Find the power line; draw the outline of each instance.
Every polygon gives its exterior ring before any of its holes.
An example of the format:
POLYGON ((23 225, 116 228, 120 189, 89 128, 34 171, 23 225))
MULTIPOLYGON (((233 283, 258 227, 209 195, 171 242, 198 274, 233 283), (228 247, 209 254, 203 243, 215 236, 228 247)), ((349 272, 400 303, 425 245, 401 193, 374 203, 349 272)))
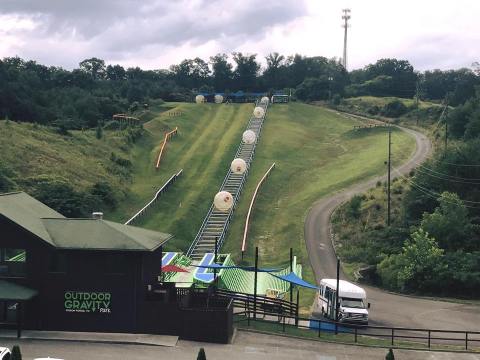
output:
POLYGON ((475 185, 480 185, 480 182, 472 182, 461 180, 456 179, 454 178, 450 178, 432 174, 427 171, 425 171, 422 167, 418 167, 416 170, 421 173, 429 176, 435 178, 442 180, 460 183, 464 184, 475 185))
POLYGON ((480 182, 480 178, 466 178, 443 173, 444 172, 440 172, 428 167, 423 164, 413 160, 410 160, 419 167, 416 169, 420 168, 425 170, 426 171, 453 181, 471 183, 480 182))
MULTIPOLYGON (((396 168, 394 168, 394 171, 396 171, 399 177, 405 180, 420 191, 425 194, 436 200, 440 197, 441 197, 441 194, 435 191, 418 184, 411 179, 410 179, 406 177, 396 168)), ((460 200, 465 203, 469 203, 477 205, 480 205, 480 202, 461 199, 460 200)), ((471 208, 480 209, 480 207, 473 206, 465 204, 463 204, 467 207, 471 208)), ((447 201, 445 201, 452 204, 456 204, 455 203, 447 201)))

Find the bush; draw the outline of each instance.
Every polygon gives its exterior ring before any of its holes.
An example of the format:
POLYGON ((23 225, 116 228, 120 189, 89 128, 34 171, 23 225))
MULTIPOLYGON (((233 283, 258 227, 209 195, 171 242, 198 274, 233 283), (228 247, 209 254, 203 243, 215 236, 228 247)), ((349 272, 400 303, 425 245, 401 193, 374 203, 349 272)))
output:
POLYGON ((346 212, 347 216, 349 216, 355 218, 359 218, 361 213, 360 211, 362 202, 362 196, 356 195, 349 201, 346 212))
POLYGON ((382 110, 382 115, 395 118, 400 116, 406 113, 408 110, 407 106, 402 102, 398 100, 393 100, 385 105, 382 110))
POLYGON ((197 356, 197 360, 206 360, 206 356, 204 348, 200 348, 197 356))
POLYGON ((99 182, 94 184, 90 192, 94 197, 98 198, 99 202, 101 202, 111 209, 115 208, 117 204, 117 199, 114 191, 110 184, 106 182, 99 182))
POLYGON ((110 160, 118 165, 123 167, 128 168, 132 167, 132 164, 130 160, 118 156, 113 152, 112 151, 110 158, 110 160))
POLYGON ((341 96, 338 94, 334 94, 331 100, 331 103, 336 106, 339 105, 340 105, 341 101, 341 96))
POLYGON ((385 358, 387 360, 393 360, 395 359, 394 354, 392 349, 390 348, 385 358))
POLYGON ((20 349, 18 345, 14 345, 12 348, 11 356, 11 360, 22 360, 22 357, 20 349))

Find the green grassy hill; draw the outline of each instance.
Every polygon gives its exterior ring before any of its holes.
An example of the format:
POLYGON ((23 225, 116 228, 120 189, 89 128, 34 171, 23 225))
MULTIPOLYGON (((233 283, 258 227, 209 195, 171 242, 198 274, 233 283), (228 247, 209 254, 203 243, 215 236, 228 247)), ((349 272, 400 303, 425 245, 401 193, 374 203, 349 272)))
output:
POLYGON ((102 139, 97 139, 94 131, 72 131, 66 135, 59 134, 55 128, 25 123, 19 123, 2 120, 0 124, 0 161, 3 170, 8 169, 11 180, 16 183, 11 190, 20 189, 28 190, 26 183, 30 179, 32 183, 37 179, 48 177, 63 179, 72 185, 75 189, 84 190, 96 183, 103 181, 109 183, 123 194, 127 190, 130 183, 130 177, 129 172, 119 168, 111 159, 112 152, 119 157, 127 159, 132 146, 127 137, 127 133, 123 131, 109 132, 105 131, 102 139))

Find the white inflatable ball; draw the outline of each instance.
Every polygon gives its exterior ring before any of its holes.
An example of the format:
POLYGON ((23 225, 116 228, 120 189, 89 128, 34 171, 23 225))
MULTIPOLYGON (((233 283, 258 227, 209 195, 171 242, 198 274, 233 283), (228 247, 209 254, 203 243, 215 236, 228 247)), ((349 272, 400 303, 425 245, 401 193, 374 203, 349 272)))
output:
POLYGON ((226 191, 220 191, 215 195, 214 200, 214 205, 217 210, 224 211, 228 211, 233 205, 233 198, 232 194, 226 191))
POLYGON ((214 96, 214 99, 215 103, 219 104, 223 102, 223 96, 218 94, 214 96))
POLYGON ((263 108, 261 107, 255 107, 253 114, 255 118, 259 119, 263 117, 265 114, 265 112, 263 108))
POLYGON ((236 174, 243 174, 246 170, 247 166, 246 162, 242 159, 241 158, 237 158, 233 160, 231 164, 231 171, 236 174))
POLYGON ((206 100, 205 99, 203 95, 197 95, 195 98, 195 102, 198 104, 202 103, 206 100))
POLYGON ((269 98, 265 96, 261 98, 260 102, 263 104, 267 104, 269 102, 269 98))
POLYGON ((243 134, 242 137, 243 142, 247 144, 253 144, 256 140, 256 135, 254 131, 250 130, 246 130, 243 134))

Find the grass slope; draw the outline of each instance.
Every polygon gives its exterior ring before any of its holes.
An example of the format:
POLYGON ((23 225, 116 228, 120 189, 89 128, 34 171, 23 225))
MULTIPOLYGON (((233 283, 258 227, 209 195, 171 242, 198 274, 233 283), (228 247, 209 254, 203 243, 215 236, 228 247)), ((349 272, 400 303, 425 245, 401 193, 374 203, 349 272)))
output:
POLYGON ((126 191, 129 184, 129 180, 115 175, 114 166, 110 158, 112 152, 127 159, 131 147, 126 142, 122 132, 104 132, 104 137, 100 140, 95 137, 95 131, 71 131, 69 135, 60 135, 54 128, 26 123, 18 123, 11 121, 0 121, 0 161, 6 165, 15 172, 16 177, 20 183, 23 179, 44 175, 66 179, 71 184, 78 190, 84 190, 95 183, 101 181, 105 181, 111 184, 121 192, 126 191))
POLYGON ((134 170, 133 184, 130 189, 130 195, 115 213, 108 215, 114 220, 125 221, 151 199, 157 189, 174 173, 183 168, 184 172, 181 177, 162 197, 149 214, 134 225, 175 234, 175 239, 168 244, 168 249, 185 251, 193 240, 210 206, 214 195, 220 186, 236 150, 253 108, 253 104, 233 105, 198 104, 179 103, 169 112, 158 115, 143 126, 149 133, 139 141, 132 155, 134 170), (178 134, 168 142, 159 170, 155 170, 154 166, 165 131, 175 128, 178 125, 178 134), (168 113, 181 113, 181 116, 171 117, 168 113))

